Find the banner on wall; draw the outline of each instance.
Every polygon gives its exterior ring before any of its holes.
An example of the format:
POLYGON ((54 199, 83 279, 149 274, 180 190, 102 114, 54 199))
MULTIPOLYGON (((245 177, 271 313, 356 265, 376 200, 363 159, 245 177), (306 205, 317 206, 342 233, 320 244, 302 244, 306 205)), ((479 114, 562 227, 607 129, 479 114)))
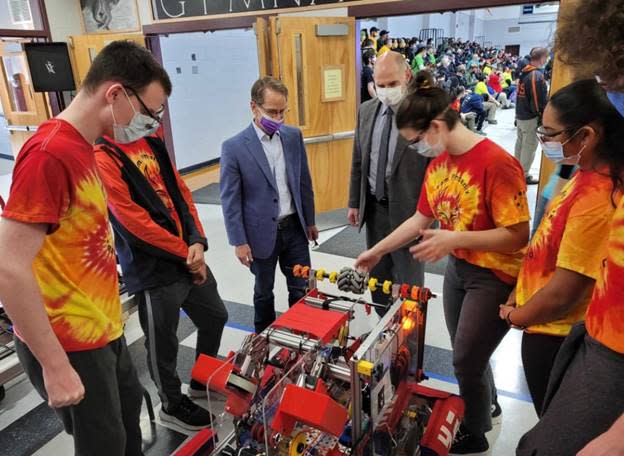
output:
POLYGON ((260 12, 273 10, 335 4, 350 2, 356 0, 152 0, 153 14, 155 20, 164 20, 182 18, 201 17, 225 14, 231 14, 249 12, 260 12))

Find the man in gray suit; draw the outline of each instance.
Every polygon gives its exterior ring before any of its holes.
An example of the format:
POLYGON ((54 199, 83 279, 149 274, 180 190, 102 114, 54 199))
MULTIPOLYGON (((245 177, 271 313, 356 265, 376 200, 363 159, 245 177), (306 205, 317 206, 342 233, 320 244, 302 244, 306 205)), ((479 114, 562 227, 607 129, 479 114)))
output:
MULTIPOLYGON (((359 228, 366 224, 367 249, 371 247, 389 234, 415 212, 428 160, 419 154, 408 149, 409 143, 399 134, 395 120, 395 113, 407 89, 412 73, 403 56, 395 52, 388 52, 377 60, 374 72, 374 79, 378 97, 360 105, 355 136, 350 185, 348 217, 350 224, 359 228)), ((388 280, 422 286, 424 279, 424 264, 413 259, 407 247, 387 255, 374 267, 370 274, 382 281, 388 280)), ((388 297, 379 290, 372 293, 374 303, 388 304, 388 297)))

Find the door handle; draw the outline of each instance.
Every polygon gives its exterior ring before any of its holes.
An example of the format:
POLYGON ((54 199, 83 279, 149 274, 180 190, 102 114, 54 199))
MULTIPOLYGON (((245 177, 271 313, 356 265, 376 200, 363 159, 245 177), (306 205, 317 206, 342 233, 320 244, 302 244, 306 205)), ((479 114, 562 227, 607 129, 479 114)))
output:
POLYGON ((33 126, 13 125, 8 125, 7 124, 6 129, 11 132, 15 131, 26 132, 35 132, 38 128, 38 126, 33 126))
POLYGON ((346 132, 341 132, 325 135, 304 138, 304 144, 315 144, 328 142, 336 140, 348 139, 354 137, 354 131, 344 131, 346 132))

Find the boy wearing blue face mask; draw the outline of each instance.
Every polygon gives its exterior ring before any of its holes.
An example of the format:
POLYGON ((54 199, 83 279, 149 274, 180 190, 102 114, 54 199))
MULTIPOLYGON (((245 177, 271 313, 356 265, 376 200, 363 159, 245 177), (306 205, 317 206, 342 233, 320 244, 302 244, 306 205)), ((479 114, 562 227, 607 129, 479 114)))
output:
MULTIPOLYGON (((181 393, 181 382, 176 372, 178 343, 176 332, 182 307, 198 329, 196 353, 217 356, 223 328, 227 319, 227 312, 217 290, 216 280, 204 261, 204 252, 209 246, 189 190, 172 164, 162 139, 153 133, 160 127, 164 100, 154 96, 149 89, 140 93, 130 86, 123 86, 117 103, 109 105, 113 123, 113 138, 106 136, 99 139, 95 154, 100 174, 107 192, 108 206, 115 235, 115 245, 129 293, 135 295, 138 301, 139 319, 146 338, 148 366, 163 405, 159 415, 162 420, 192 431, 211 425, 210 414, 181 393), (121 120, 130 116, 130 122, 125 126, 121 120)), ((189 389, 189 396, 197 398, 206 396, 206 387, 192 380, 189 389)))
POLYGON ((112 135, 119 125, 128 125, 127 134, 144 122, 153 126, 158 108, 171 92, 171 83, 165 71, 146 49, 128 41, 115 41, 104 48, 95 58, 79 92, 68 107, 55 118, 43 123, 23 147, 16 161, 10 195, 0 223, 0 245, 3 257, 0 285, 0 298, 13 323, 16 335, 15 346, 21 365, 38 393, 53 408, 74 441, 74 453, 78 456, 142 456, 140 417, 143 390, 125 342, 117 272, 106 202, 106 194, 93 152, 93 142, 102 135, 112 135), (140 93, 153 111, 144 110, 133 93, 140 93), (150 119, 135 115, 143 111, 150 119))

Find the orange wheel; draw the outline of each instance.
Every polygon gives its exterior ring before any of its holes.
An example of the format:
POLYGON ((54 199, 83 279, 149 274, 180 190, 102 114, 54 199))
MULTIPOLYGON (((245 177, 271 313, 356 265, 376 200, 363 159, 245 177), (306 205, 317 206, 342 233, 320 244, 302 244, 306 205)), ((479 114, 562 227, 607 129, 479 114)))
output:
POLYGON ((302 270, 302 266, 298 264, 293 267, 293 273, 294 277, 301 277, 302 270))
POLYGON ((411 299, 415 301, 419 301, 420 289, 418 286, 413 286, 411 290, 411 299))
POLYGON ((302 277, 306 279, 310 278, 309 277, 310 271, 310 267, 308 266, 304 266, 302 269, 302 277))

